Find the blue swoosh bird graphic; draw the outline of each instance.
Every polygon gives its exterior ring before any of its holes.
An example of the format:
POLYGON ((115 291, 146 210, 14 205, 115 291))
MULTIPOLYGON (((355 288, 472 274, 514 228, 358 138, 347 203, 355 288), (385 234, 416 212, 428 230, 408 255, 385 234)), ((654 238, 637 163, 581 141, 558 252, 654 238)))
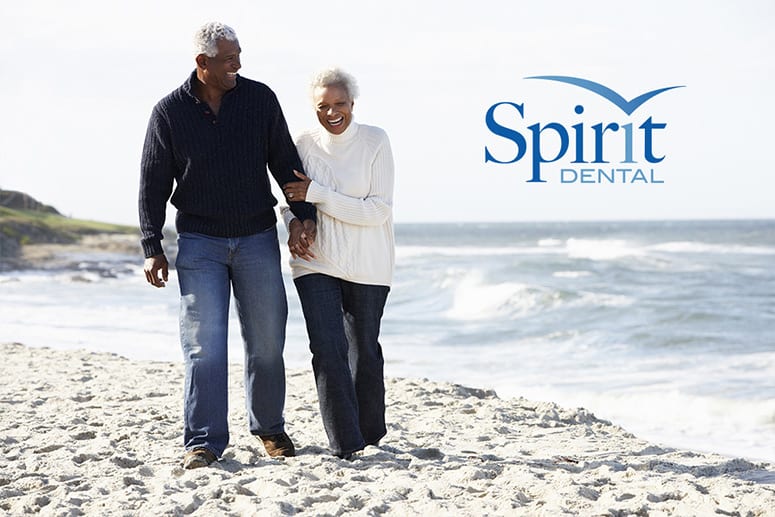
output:
POLYGON ((567 76, 532 76, 525 79, 541 79, 561 82, 578 86, 593 92, 607 99, 618 107, 628 115, 630 115, 639 107, 650 99, 659 94, 672 89, 684 87, 686 86, 674 86, 662 88, 647 92, 628 101, 618 93, 603 85, 590 80, 567 76))

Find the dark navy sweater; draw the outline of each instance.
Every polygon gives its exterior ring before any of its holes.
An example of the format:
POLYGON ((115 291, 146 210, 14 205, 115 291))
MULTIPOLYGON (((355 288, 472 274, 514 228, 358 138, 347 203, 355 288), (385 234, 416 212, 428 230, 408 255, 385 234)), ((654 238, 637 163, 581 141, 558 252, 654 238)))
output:
MULTIPOLYGON (((164 225, 168 199, 177 208, 176 227, 178 232, 194 232, 219 237, 239 237, 261 232, 277 223, 274 208, 277 202, 271 192, 267 166, 279 185, 297 180, 292 171, 303 169, 276 96, 266 85, 238 76, 236 87, 223 95, 217 118, 206 103, 195 98, 193 84, 197 79, 195 71, 183 85, 161 100, 152 111, 142 152, 139 203, 139 213, 143 250, 146 257, 162 254, 162 229, 164 225)), ((299 219, 315 219, 315 207, 308 203, 292 202, 289 207, 299 219)))

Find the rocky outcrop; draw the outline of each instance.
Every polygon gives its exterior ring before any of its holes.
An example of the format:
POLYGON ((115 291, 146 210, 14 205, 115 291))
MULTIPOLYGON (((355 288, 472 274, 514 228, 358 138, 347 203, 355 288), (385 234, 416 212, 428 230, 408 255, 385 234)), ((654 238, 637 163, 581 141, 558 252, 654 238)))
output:
MULTIPOLYGON (((54 208, 44 204, 27 194, 15 191, 0 190, 0 271, 34 266, 33 256, 60 253, 56 246, 73 245, 81 242, 84 236, 103 235, 120 235, 131 234, 133 239, 137 240, 137 231, 131 227, 88 221, 75 220, 62 215, 54 208), (47 251, 46 246, 55 247, 47 251), (37 253, 32 252, 36 246, 37 253)), ((107 239, 103 245, 114 248, 116 243, 107 239)))
POLYGON ((2 206, 16 210, 38 211, 52 214, 61 215, 54 207, 44 204, 27 194, 22 192, 0 189, 0 206, 2 206))
POLYGON ((19 242, 15 239, 5 235, 0 231, 0 261, 4 258, 14 257, 18 256, 20 248, 19 242))

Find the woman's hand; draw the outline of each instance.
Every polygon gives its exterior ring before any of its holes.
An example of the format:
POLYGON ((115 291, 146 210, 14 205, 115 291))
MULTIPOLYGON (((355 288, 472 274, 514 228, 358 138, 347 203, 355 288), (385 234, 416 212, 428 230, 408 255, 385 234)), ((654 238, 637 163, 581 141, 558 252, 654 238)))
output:
POLYGON ((312 245, 316 236, 316 226, 313 220, 305 220, 303 225, 298 219, 293 219, 289 225, 289 233, 288 244, 289 250, 293 258, 301 258, 308 261, 316 257, 309 249, 312 245))
POLYGON ((295 170, 294 171, 295 176, 301 180, 301 181, 286 183, 283 188, 285 195, 289 202, 300 202, 306 200, 306 196, 311 179, 305 175, 295 170))

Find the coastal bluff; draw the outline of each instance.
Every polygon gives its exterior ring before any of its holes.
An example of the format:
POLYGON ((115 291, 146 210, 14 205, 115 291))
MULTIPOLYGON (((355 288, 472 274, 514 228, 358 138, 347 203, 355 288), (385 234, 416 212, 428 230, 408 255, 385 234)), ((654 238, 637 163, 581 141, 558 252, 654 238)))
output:
POLYGON ((0 271, 41 267, 45 261, 54 257, 61 246, 85 246, 90 249, 95 248, 105 251, 139 252, 139 231, 136 227, 93 221, 80 220, 64 216, 55 208, 40 201, 25 192, 0 189, 0 271))

